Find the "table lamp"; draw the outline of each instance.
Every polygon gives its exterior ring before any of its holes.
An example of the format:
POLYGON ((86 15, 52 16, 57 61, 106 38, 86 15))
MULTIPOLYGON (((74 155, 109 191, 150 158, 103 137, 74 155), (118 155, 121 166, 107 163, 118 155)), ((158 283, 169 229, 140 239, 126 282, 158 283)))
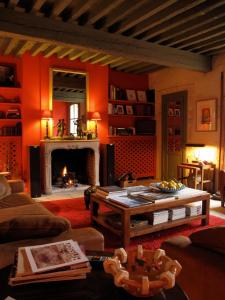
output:
POLYGON ((89 118, 93 121, 95 121, 95 133, 96 139, 98 137, 97 126, 97 121, 100 121, 101 120, 101 116, 99 112, 94 112, 91 114, 91 118, 89 118))
POLYGON ((51 138, 49 136, 49 121, 52 117, 52 111, 48 110, 50 109, 46 109, 42 111, 42 119, 45 120, 46 120, 46 131, 44 139, 47 139, 51 138))

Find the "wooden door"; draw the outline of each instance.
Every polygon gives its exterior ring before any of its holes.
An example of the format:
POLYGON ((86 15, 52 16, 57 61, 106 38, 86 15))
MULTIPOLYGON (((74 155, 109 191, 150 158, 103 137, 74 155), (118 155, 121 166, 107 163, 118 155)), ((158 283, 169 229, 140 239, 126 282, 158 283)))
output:
POLYGON ((166 180, 178 177, 177 176, 177 165, 183 162, 184 156, 184 149, 186 141, 187 102, 187 91, 182 91, 175 93, 167 94, 162 96, 162 171, 162 179, 166 180))

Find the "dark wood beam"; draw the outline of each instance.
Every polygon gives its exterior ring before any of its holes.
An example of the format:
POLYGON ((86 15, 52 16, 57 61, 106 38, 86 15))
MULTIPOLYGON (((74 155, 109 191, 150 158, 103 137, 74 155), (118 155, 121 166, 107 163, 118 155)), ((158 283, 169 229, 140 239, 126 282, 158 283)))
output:
POLYGON ((172 67, 179 67, 206 72, 211 69, 211 58, 192 53, 188 53, 182 50, 173 49, 168 47, 155 44, 122 36, 118 34, 112 34, 84 27, 69 23, 65 23, 50 19, 37 17, 33 15, 20 13, 7 9, 0 9, 0 34, 3 35, 3 32, 7 36, 26 38, 40 42, 44 42, 49 41, 57 43, 57 45, 75 47, 82 49, 88 49, 94 51, 98 51, 115 56, 123 56, 129 59, 138 60, 143 60, 141 61, 172 67))

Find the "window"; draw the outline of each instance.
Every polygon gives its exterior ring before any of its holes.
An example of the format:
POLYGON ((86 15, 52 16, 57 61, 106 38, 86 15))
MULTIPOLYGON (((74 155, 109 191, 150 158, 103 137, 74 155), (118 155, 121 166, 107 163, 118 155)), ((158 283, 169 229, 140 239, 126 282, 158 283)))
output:
POLYGON ((76 122, 79 117, 79 104, 74 104, 70 105, 70 133, 75 134, 73 135, 77 135, 77 126, 76 122))

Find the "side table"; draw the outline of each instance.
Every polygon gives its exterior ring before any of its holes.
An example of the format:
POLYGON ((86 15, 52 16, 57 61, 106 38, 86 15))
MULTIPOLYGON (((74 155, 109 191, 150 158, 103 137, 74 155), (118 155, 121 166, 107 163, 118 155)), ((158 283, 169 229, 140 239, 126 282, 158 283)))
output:
POLYGON ((10 270, 10 267, 0 270, 0 300, 4 300, 8 295, 18 300, 43 300, 44 298, 50 300, 73 300, 77 299, 88 300, 127 300, 136 300, 140 299, 157 300, 188 300, 188 298, 182 289, 177 285, 173 288, 165 291, 159 294, 149 298, 140 298, 132 296, 126 292, 123 288, 118 288, 114 285, 112 276, 106 273, 102 270, 92 270, 92 272, 88 274, 87 279, 68 281, 37 283, 12 287, 7 284, 10 270))

